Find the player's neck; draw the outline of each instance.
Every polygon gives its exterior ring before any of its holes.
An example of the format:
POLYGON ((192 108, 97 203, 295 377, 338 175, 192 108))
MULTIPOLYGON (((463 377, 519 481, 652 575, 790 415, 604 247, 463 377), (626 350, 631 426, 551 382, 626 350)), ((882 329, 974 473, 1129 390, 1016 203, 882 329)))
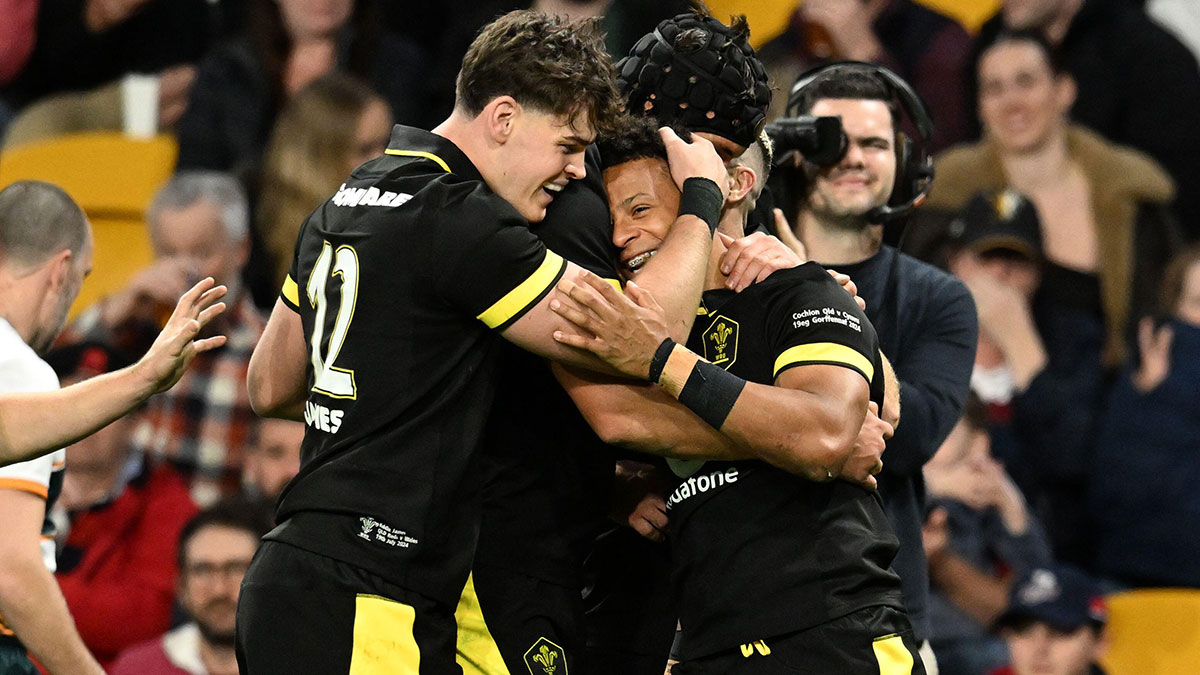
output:
POLYGON ((853 224, 828 222, 806 209, 801 212, 797 235, 805 246, 809 259, 817 262, 826 267, 859 263, 875 255, 880 249, 882 242, 882 226, 861 222, 853 224))
POLYGON ((734 240, 744 237, 745 219, 739 209, 728 209, 723 212, 718 227, 717 233, 714 237, 707 270, 705 285, 705 290, 714 290, 724 288, 728 276, 721 271, 720 262, 727 248, 719 234, 723 234, 734 240))
POLYGON ((30 344, 37 326, 38 313, 45 300, 45 296, 49 291, 49 285, 44 275, 37 271, 31 274, 23 274, 16 272, 10 267, 5 267, 0 272, 0 317, 8 322, 26 344, 30 344))

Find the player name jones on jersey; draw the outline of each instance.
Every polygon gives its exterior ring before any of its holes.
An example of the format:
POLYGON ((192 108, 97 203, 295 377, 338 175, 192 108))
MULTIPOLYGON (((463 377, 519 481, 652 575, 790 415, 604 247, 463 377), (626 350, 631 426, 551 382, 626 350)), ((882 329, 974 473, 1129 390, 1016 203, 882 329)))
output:
POLYGON ((305 403, 304 418, 307 425, 324 432, 336 434, 341 426, 344 411, 339 409, 332 409, 309 401, 305 403))
POLYGON ((688 498, 737 482, 739 475, 738 468, 733 467, 728 468, 697 476, 693 475, 682 482, 670 496, 667 501, 667 509, 670 509, 688 498))

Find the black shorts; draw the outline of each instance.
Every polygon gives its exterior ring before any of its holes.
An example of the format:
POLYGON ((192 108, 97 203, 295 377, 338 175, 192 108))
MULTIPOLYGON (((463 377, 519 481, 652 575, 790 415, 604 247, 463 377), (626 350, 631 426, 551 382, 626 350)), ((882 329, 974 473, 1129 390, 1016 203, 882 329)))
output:
POLYGON ((511 675, 543 675, 550 672, 559 675, 581 672, 578 660, 583 648, 583 605, 580 591, 497 567, 477 566, 471 574, 483 621, 477 623, 462 620, 466 603, 460 603, 460 628, 459 645, 460 657, 477 663, 466 640, 471 625, 485 625, 488 637, 476 636, 476 640, 491 640, 511 675))
POLYGON ((907 616, 902 612, 886 606, 872 606, 814 627, 793 633, 767 638, 710 656, 678 664, 672 670, 673 675, 784 675, 802 673, 873 675, 926 675, 907 616))
POLYGON ((462 675, 455 659, 456 625, 452 607, 445 607, 421 595, 395 585, 357 567, 283 543, 263 542, 244 578, 238 604, 236 653, 241 675, 295 674, 328 675, 462 675))

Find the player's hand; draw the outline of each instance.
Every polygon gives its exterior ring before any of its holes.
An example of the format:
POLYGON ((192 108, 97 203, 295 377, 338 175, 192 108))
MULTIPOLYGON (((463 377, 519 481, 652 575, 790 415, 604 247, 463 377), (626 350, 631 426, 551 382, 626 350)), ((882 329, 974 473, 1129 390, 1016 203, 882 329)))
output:
POLYGON ((710 141, 695 134, 691 135, 691 142, 685 141, 668 127, 661 127, 659 131, 667 152, 670 171, 673 179, 679 189, 683 190, 683 183, 689 178, 696 177, 707 178, 713 181, 721 190, 723 197, 727 199, 729 194, 728 175, 726 167, 710 141))
POLYGON ((133 367, 135 371, 144 381, 149 394, 161 392, 173 386, 180 378, 196 354, 217 348, 225 344, 227 338, 222 335, 196 339, 203 327, 226 309, 225 302, 216 302, 228 292, 225 286, 216 286, 214 280, 210 277, 200 281, 180 297, 167 323, 147 352, 133 367))
POLYGON ((659 346, 669 335, 664 311, 648 291, 643 290, 632 281, 627 282, 624 295, 603 279, 584 270, 573 280, 563 278, 556 287, 562 296, 551 300, 551 308, 585 333, 581 335, 555 330, 554 339, 564 344, 591 352, 621 373, 645 380, 649 375, 650 362, 659 346))
POLYGON ((668 521, 664 496, 664 488, 653 467, 638 462, 618 461, 613 490, 613 509, 611 515, 614 520, 628 525, 642 536, 653 541, 660 542, 665 540, 668 521))
POLYGON ((804 262, 797 254, 779 239, 761 232, 756 232, 736 240, 722 233, 717 233, 726 249, 719 262, 722 273, 728 276, 725 284, 726 288, 740 292, 754 283, 763 281, 774 271, 796 267, 804 262))
POLYGON ((879 417, 879 406, 874 402, 869 402, 868 411, 849 457, 843 465, 837 477, 872 490, 877 488, 876 476, 883 468, 882 455, 885 448, 886 439, 891 438, 893 434, 893 427, 879 417))
POLYGON ((866 307, 865 300, 859 296, 857 286, 853 281, 850 276, 843 274, 829 268, 827 272, 846 292, 850 294, 858 306, 865 311, 866 307))

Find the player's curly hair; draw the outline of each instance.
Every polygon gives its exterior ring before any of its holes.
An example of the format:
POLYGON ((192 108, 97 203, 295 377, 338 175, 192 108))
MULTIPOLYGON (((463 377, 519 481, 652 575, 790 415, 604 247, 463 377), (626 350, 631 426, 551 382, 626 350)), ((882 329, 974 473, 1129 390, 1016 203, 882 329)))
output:
POLYGON ((574 21, 529 10, 519 10, 505 14, 483 28, 465 55, 456 85, 457 106, 473 116, 478 115, 489 102, 499 96, 510 95, 520 103, 550 114, 566 115, 573 126, 582 113, 598 132, 609 129, 620 111, 614 69, 595 20, 574 21))
MULTIPOLYGON (((650 158, 668 160, 665 146, 658 131, 659 125, 656 119, 628 114, 624 114, 617 119, 612 129, 598 137, 597 146, 600 156, 601 167, 605 169, 632 161, 650 158)), ((690 135, 685 129, 673 127, 678 135, 686 140, 690 140, 690 135)))

